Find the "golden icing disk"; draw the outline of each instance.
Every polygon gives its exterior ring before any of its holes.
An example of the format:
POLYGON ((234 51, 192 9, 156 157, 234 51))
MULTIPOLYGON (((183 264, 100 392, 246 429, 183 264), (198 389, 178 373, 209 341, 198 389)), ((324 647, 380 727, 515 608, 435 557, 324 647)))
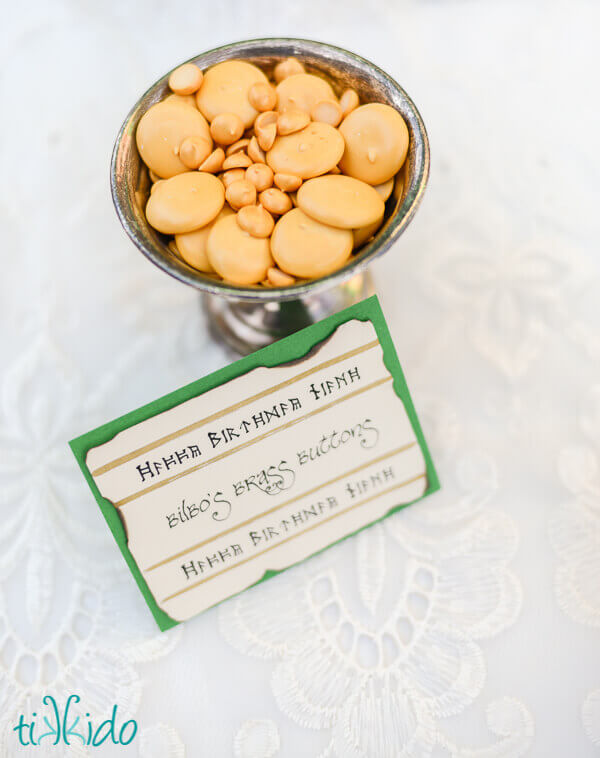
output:
POLYGON ((276 89, 278 108, 279 112, 289 109, 296 109, 304 111, 310 114, 316 104, 324 100, 336 100, 332 87, 328 82, 321 78, 312 74, 298 73, 287 77, 277 85, 276 89))
POLYGON ((252 86, 257 83, 263 83, 268 85, 268 80, 264 73, 257 67, 245 61, 235 60, 230 60, 215 65, 206 71, 201 87, 196 95, 197 106, 202 114, 210 121, 222 113, 233 113, 239 116, 246 128, 250 127, 259 113, 251 104, 249 98, 249 92, 252 86))
POLYGON ((226 280, 238 285, 249 285, 256 284, 264 280, 267 276, 268 269, 274 265, 270 250, 269 239, 254 237, 240 227, 235 215, 230 215, 217 221, 212 228, 207 241, 208 259, 215 271, 226 280))
POLYGON ((178 234, 193 231, 207 224, 215 218, 222 208, 225 200, 225 190, 222 182, 212 174, 196 171, 191 171, 174 176, 159 183, 154 192, 151 193, 146 206, 146 215, 151 226, 161 232, 167 234, 178 234))
POLYGON ((286 273, 303 278, 314 278, 324 276, 340 268, 349 259, 353 245, 353 231, 334 228, 321 223, 309 217, 299 208, 294 208, 280 218, 275 226, 271 239, 271 252, 278 266, 286 273))
POLYGON ((218 216, 206 225, 195 231, 175 235, 175 243, 178 251, 182 259, 192 267, 206 273, 212 273, 215 271, 210 264, 206 250, 208 237, 213 225, 218 220, 228 215, 233 215, 234 211, 227 205, 224 205, 218 216))
POLYGON ((385 205, 377 191, 371 186, 355 178, 338 174, 317 177, 304 182, 297 192, 297 205, 313 219, 338 228, 353 229, 371 224, 383 218, 385 205))
POLYGON ((280 136, 276 138, 272 147, 268 152, 266 157, 268 165, 273 169, 274 173, 292 174, 303 179, 311 178, 329 172, 340 160, 344 151, 344 141, 339 131, 328 124, 317 122, 312 122, 302 130, 286 136, 280 136))
POLYGON ((179 157, 179 149, 184 138, 200 138, 212 145, 212 140, 207 122, 198 110, 167 100, 150 107, 141 118, 136 131, 136 142, 141 158, 152 171, 162 178, 168 178, 188 170, 179 157))
POLYGON ((342 172, 373 185, 381 184, 389 180, 398 172, 405 160, 409 143, 409 133, 403 118, 393 107, 376 102, 360 106, 349 113, 341 123, 339 129, 345 141, 345 149, 340 165, 342 172))

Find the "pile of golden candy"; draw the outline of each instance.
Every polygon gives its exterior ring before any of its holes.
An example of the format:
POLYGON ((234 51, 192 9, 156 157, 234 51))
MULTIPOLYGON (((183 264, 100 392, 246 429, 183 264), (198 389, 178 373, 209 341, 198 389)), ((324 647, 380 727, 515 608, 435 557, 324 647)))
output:
POLYGON ((260 68, 243 60, 230 60, 214 65, 203 73, 195 64, 183 64, 168 77, 171 94, 148 109, 139 122, 136 134, 137 147, 153 182, 146 207, 147 222, 160 233, 174 236, 169 243, 171 250, 193 268, 238 286, 288 287, 297 281, 322 277, 346 265, 353 252, 373 236, 383 221, 385 202, 392 193, 398 198, 403 188, 400 174, 409 147, 409 132, 401 115, 389 105, 378 103, 360 104, 359 95, 350 88, 337 97, 330 83, 320 75, 307 73, 299 59, 289 58, 275 65, 272 82, 260 68))

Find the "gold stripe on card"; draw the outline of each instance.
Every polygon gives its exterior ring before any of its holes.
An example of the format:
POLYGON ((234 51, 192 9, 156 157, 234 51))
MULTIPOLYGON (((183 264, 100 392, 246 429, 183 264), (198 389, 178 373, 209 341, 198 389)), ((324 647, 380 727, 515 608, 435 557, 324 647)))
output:
POLYGON ((224 409, 162 437, 110 462, 103 465, 91 472, 92 477, 101 476, 109 471, 146 453, 167 442, 171 441, 204 425, 212 422, 251 403, 261 399, 290 385, 314 373, 373 348, 380 343, 377 339, 366 344, 323 362, 312 368, 298 374, 278 384, 252 396, 229 406, 224 409))
POLYGON ((375 499, 382 497, 396 490, 406 486, 422 478, 426 477, 426 471, 402 482, 383 491, 376 493, 349 507, 330 516, 323 520, 313 524, 303 531, 286 538, 277 543, 266 548, 260 552, 246 558, 201 580, 170 595, 161 601, 164 603, 215 578, 256 558, 299 537, 303 536, 314 529, 319 527, 368 503, 375 499))
POLYGON ((249 525, 258 519, 271 514, 320 490, 330 486, 343 479, 352 476, 369 467, 414 447, 417 443, 416 440, 379 456, 348 471, 287 500, 238 524, 177 553, 149 567, 144 571, 149 572, 166 564, 209 543, 214 542, 232 532, 249 525))
POLYGON ((114 503, 115 507, 120 507, 148 493, 186 476, 241 450, 259 442, 272 435, 289 428, 294 425, 321 413, 338 404, 348 400, 392 380, 392 376, 387 376, 335 400, 285 424, 237 446, 205 462, 196 465, 179 473, 153 484, 114 503))

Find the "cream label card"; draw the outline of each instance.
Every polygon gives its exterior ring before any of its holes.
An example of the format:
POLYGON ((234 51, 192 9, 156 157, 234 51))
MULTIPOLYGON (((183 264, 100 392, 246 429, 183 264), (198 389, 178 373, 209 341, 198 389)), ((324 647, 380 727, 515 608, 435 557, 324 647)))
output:
POLYGON ((378 300, 374 296, 72 441, 71 447, 116 540, 161 630, 192 616, 298 562, 440 487, 378 300))

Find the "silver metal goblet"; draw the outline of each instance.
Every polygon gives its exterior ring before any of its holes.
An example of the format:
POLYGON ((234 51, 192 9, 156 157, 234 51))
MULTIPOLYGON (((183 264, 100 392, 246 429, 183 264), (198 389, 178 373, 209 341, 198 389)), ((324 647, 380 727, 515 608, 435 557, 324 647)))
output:
POLYGON ((424 192, 429 172, 429 143, 421 116, 406 92, 387 74, 372 63, 346 50, 327 44, 301 39, 275 38, 244 41, 217 48, 189 59, 203 69, 227 59, 245 59, 267 70, 286 57, 297 56, 309 72, 318 72, 328 77, 338 94, 350 86, 357 91, 363 102, 380 102, 389 104, 401 113, 408 127, 410 138, 409 152, 404 167, 404 185, 400 197, 392 195, 387 202, 384 221, 374 238, 355 253, 344 267, 328 276, 282 288, 242 287, 219 281, 189 266, 169 249, 166 238, 148 225, 144 210, 150 187, 148 172, 137 151, 135 133, 140 118, 150 106, 164 98, 168 92, 169 72, 150 87, 134 106, 125 120, 116 139, 111 162, 111 190, 117 214, 127 234, 142 253, 166 273, 202 292, 212 334, 241 353, 248 353, 319 320, 372 294, 373 288, 367 269, 370 263, 389 249, 412 220, 424 192))

